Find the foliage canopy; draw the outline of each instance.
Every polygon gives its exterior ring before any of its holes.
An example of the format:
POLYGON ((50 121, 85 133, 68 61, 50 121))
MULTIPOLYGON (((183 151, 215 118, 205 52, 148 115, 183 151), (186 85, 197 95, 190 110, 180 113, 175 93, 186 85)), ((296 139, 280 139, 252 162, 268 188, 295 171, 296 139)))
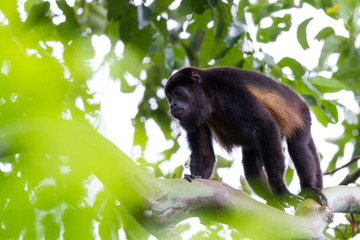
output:
MULTIPOLYGON (((171 155, 179 149, 179 133, 174 128, 168 115, 168 105, 162 92, 163 84, 173 71, 188 65, 204 68, 215 66, 231 66, 262 72, 294 88, 309 104, 318 121, 324 126, 341 121, 344 130, 341 136, 330 141, 339 148, 327 166, 328 171, 335 170, 338 159, 344 156, 345 145, 350 142, 354 146, 353 157, 360 155, 360 122, 359 115, 346 108, 335 99, 328 99, 325 94, 346 90, 354 95, 358 106, 360 101, 360 51, 359 47, 360 31, 359 23, 360 3, 356 1, 284 0, 272 1, 268 0, 248 1, 190 0, 176 1, 162 0, 152 1, 106 0, 45 1, 40 0, 0 1, 0 126, 4 126, 10 122, 41 118, 74 120, 97 129, 99 122, 100 105, 94 92, 89 91, 88 83, 100 69, 109 69, 111 78, 121 82, 121 93, 133 93, 138 86, 144 86, 145 90, 133 123, 135 129, 134 146, 140 146, 143 152, 148 144, 145 122, 152 118, 162 130, 166 139, 174 141, 172 147, 163 152, 156 163, 150 163, 142 157, 135 159, 139 165, 151 170, 156 177, 180 178, 184 169, 181 165, 171 174, 164 174, 159 166, 170 159, 171 155), (314 38, 323 43, 317 67, 309 70, 297 59, 285 57, 279 61, 261 49, 265 45, 277 41, 279 36, 293 28, 292 9, 302 9, 304 5, 321 10, 330 18, 341 21, 347 34, 341 36, 330 26, 321 29, 314 38), (98 67, 91 63, 95 56, 94 35, 105 35, 111 47, 98 67), (344 118, 339 118, 339 111, 344 112, 344 118), (137 79, 135 85, 129 78, 137 79), (335 57, 336 61, 329 61, 335 57)), ((91 172, 86 168, 71 164, 71 156, 64 154, 21 152, 16 149, 10 154, 3 153, 0 145, 0 238, 13 239, 59 239, 94 239, 97 235, 103 239, 118 239, 120 235, 132 239, 147 238, 149 234, 134 221, 116 198, 108 192, 91 172)), ((288 43, 294 45, 299 44, 304 50, 311 49, 307 32, 316 15, 295 26, 298 42, 288 43)), ((204 222, 209 228, 196 234, 193 238, 218 238, 226 227, 212 222, 204 222)), ((333 231, 332 239, 347 239, 353 235, 350 228, 341 223, 333 231)), ((7 145, 7 135, 18 130, 0 128, 1 145, 7 145)), ((349 176, 359 176, 358 163, 348 165, 349 176)), ((27 149, 41 149, 42 143, 29 139, 27 149)), ((233 163, 219 156, 218 167, 230 167, 233 163)), ((288 183, 292 181, 292 169, 288 168, 286 178, 288 183)), ((176 231, 185 232, 190 226, 181 224, 176 231)), ((111 174, 111 166, 105 166, 115 181, 117 176, 111 174)), ((239 238, 237 231, 231 231, 230 236, 239 238)), ((79 154, 87 149, 72 149, 79 154)), ((85 157, 80 165, 87 165, 85 157)), ((57 130, 49 128, 49 132, 57 130)))

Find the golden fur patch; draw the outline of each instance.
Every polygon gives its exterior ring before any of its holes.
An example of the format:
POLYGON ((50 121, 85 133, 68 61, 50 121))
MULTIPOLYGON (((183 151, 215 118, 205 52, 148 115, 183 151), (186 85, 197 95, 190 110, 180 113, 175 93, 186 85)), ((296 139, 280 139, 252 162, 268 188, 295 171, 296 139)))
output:
POLYGON ((304 127, 304 122, 298 110, 277 93, 268 91, 264 89, 257 88, 253 86, 247 86, 247 88, 257 99, 269 114, 276 120, 280 127, 282 135, 288 137, 286 138, 291 138, 295 134, 296 130, 300 129, 304 127))

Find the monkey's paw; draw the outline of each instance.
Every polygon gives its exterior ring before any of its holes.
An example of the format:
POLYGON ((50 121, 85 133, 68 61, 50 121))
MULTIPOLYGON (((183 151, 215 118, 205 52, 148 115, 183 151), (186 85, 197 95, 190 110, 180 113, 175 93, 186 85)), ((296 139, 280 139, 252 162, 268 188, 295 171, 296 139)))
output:
POLYGON ((323 206, 327 206, 327 200, 325 196, 323 194, 320 189, 314 188, 307 188, 302 190, 300 190, 302 191, 298 194, 304 198, 310 198, 314 200, 323 206))
POLYGON ((190 174, 189 176, 189 174, 185 174, 184 177, 184 178, 190 182, 191 182, 195 179, 202 179, 202 177, 200 176, 190 174))
POLYGON ((293 194, 289 192, 286 192, 277 197, 276 199, 279 205, 284 208, 289 208, 287 207, 293 206, 295 207, 301 203, 304 199, 303 197, 293 194))

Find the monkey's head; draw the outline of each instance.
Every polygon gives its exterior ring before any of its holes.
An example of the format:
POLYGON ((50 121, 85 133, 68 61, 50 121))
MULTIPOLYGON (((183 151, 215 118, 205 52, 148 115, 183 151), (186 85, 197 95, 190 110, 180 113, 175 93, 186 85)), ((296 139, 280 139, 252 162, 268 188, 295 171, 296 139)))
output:
POLYGON ((198 126, 206 122, 211 117, 212 107, 209 98, 204 90, 204 74, 202 70, 194 68, 183 68, 170 77, 165 87, 165 93, 170 106, 171 113, 174 118, 178 119, 183 127, 188 129, 192 127, 198 126))

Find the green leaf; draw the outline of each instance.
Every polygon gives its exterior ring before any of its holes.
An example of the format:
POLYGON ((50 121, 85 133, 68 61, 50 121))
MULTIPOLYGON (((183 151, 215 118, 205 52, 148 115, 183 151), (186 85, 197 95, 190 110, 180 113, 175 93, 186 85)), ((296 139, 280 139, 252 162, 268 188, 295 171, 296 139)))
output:
POLYGON ((130 42, 138 31, 137 9, 135 6, 131 5, 130 4, 125 15, 121 17, 120 22, 120 37, 121 39, 125 44, 130 42))
POLYGON ((218 3, 219 0, 207 0, 208 3, 210 7, 216 7, 218 3))
POLYGON ((224 39, 225 44, 226 42, 227 47, 233 47, 240 38, 243 32, 244 32, 244 28, 242 24, 238 21, 235 20, 231 26, 230 26, 227 34, 224 39))
POLYGON ((162 38, 163 44, 162 44, 164 48, 167 47, 168 43, 169 33, 167 27, 167 20, 161 17, 159 20, 154 20, 154 24, 158 32, 161 34, 162 38))
POLYGON ((338 120, 338 115, 337 104, 330 100, 322 100, 318 102, 320 103, 319 104, 326 109, 327 115, 328 115, 332 116, 330 118, 332 122, 332 123, 336 123, 338 120))
POLYGON ((316 35, 315 40, 316 38, 319 42, 320 41, 327 38, 329 36, 335 34, 335 33, 332 27, 327 27, 323 29, 316 35))
POLYGON ((58 203, 57 194, 57 190, 55 186, 45 186, 38 188, 36 192, 37 200, 35 203, 35 207, 39 209, 41 209, 47 211, 56 207, 58 203))
POLYGON ((311 108, 318 120, 323 126, 327 127, 328 123, 336 123, 338 120, 338 112, 336 106, 337 105, 333 102, 328 100, 318 100, 318 104, 316 105, 312 105, 311 108))
POLYGON ((280 34, 281 32, 289 30, 292 24, 291 21, 291 15, 286 13, 284 17, 272 17, 273 22, 272 26, 271 26, 267 28, 260 28, 257 33, 257 40, 260 42, 266 43, 275 41, 280 34))
POLYGON ((303 94, 301 95, 307 104, 311 106, 314 105, 315 107, 318 103, 317 99, 313 96, 311 95, 305 94, 303 94))
POLYGON ((214 40, 215 38, 215 34, 213 29, 209 29, 207 32, 201 45, 200 54, 199 59, 200 67, 208 67, 209 60, 216 59, 216 58, 226 47, 225 43, 222 41, 218 40, 214 40))
POLYGON ((165 50, 165 66, 170 72, 173 68, 175 63, 174 51, 173 48, 169 47, 168 46, 165 50))
POLYGON ((325 114, 325 112, 318 106, 311 106, 311 108, 317 119, 324 127, 328 127, 326 126, 330 123, 332 123, 331 118, 325 114))
POLYGON ((130 73, 134 76, 138 76, 141 69, 140 68, 143 60, 146 55, 147 54, 152 42, 152 38, 153 34, 152 28, 150 25, 145 28, 135 33, 134 33, 133 37, 130 42, 125 45, 124 52, 124 57, 122 61, 122 66, 130 73))
POLYGON ((143 5, 139 5, 137 8, 137 13, 138 27, 140 30, 144 28, 149 25, 152 20, 152 13, 151 9, 143 5))
POLYGON ((221 66, 234 66, 234 67, 238 65, 240 61, 242 61, 244 58, 243 53, 237 46, 233 47, 227 52, 225 56, 220 59, 219 62, 221 66))
POLYGON ((293 169, 289 167, 288 167, 285 173, 285 182, 287 186, 289 186, 293 179, 294 175, 294 169, 293 169))
POLYGON ((42 220, 42 224, 44 228, 44 239, 59 239, 60 237, 61 227, 60 229, 59 223, 56 218, 57 218, 58 215, 54 214, 46 214, 46 215, 42 220))
POLYGON ((192 20, 189 24, 187 30, 190 33, 195 33, 200 30, 207 29, 207 25, 212 19, 212 11, 209 9, 208 9, 201 14, 202 15, 195 14, 193 15, 192 20))
POLYGON ((175 45, 176 46, 173 46, 175 60, 178 62, 180 62, 180 65, 183 66, 185 65, 186 53, 184 49, 180 47, 175 45))
POLYGON ((205 10, 207 7, 207 0, 198 0, 194 1, 190 1, 191 6, 193 10, 194 11, 198 14, 202 14, 205 10))
POLYGON ((216 167, 219 168, 228 168, 232 166, 233 162, 233 161, 227 159, 219 155, 217 155, 216 158, 217 158, 217 162, 216 167))
POLYGON ((319 91, 323 93, 333 92, 337 92, 341 90, 345 90, 349 88, 346 85, 339 81, 333 78, 327 78, 320 76, 314 76, 316 77, 311 77, 307 79, 312 85, 316 86, 319 91))
POLYGON ((325 40, 324 45, 321 52, 319 60, 318 69, 321 71, 324 66, 326 59, 333 53, 339 52, 342 47, 346 45, 349 40, 341 36, 333 35, 329 35, 325 40))
POLYGON ((359 83, 360 70, 359 66, 360 62, 357 58, 351 57, 349 56, 342 61, 338 63, 338 70, 333 76, 334 78, 339 79, 344 82, 348 85, 353 87, 354 91, 356 88, 354 84, 359 83))
POLYGON ((225 4, 219 4, 216 8, 216 10, 214 16, 215 33, 215 39, 219 39, 224 37, 227 31, 231 19, 227 19, 228 14, 228 9, 225 7, 229 6, 225 4))
POLYGON ((120 83, 121 81, 120 87, 120 91, 124 93, 131 93, 135 91, 136 87, 136 85, 129 85, 125 78, 126 77, 120 77, 120 83))
POLYGON ((293 58, 285 57, 286 58, 281 59, 277 65, 281 68, 288 67, 292 70, 293 76, 294 74, 295 79, 301 79, 304 74, 305 74, 305 70, 301 64, 293 58))
POLYGON ((304 21, 298 26, 297 33, 297 38, 300 44, 304 50, 308 49, 309 47, 307 40, 307 36, 306 31, 307 26, 309 23, 313 18, 311 17, 304 21))
POLYGON ((134 138, 133 143, 134 146, 141 146, 142 151, 144 151, 148 140, 148 136, 146 134, 145 126, 145 122, 143 121, 138 120, 134 120, 133 123, 135 130, 134 138))
POLYGON ((108 20, 119 21, 122 16, 127 12, 129 5, 130 0, 121 0, 123 1, 115 0, 108 0, 107 2, 108 6, 107 7, 108 11, 107 16, 108 20))
POLYGON ((119 22, 115 22, 111 20, 107 22, 107 35, 112 42, 118 40, 119 38, 119 22))
POLYGON ((77 27, 79 26, 74 10, 74 8, 70 7, 65 0, 58 0, 60 1, 56 1, 56 2, 58 6, 63 12, 66 17, 66 24, 70 24, 77 27))
POLYGON ((27 18, 25 22, 25 25, 31 28, 35 26, 45 19, 49 20, 49 17, 47 16, 50 11, 50 3, 48 2, 43 2, 32 6, 30 10, 27 18))

